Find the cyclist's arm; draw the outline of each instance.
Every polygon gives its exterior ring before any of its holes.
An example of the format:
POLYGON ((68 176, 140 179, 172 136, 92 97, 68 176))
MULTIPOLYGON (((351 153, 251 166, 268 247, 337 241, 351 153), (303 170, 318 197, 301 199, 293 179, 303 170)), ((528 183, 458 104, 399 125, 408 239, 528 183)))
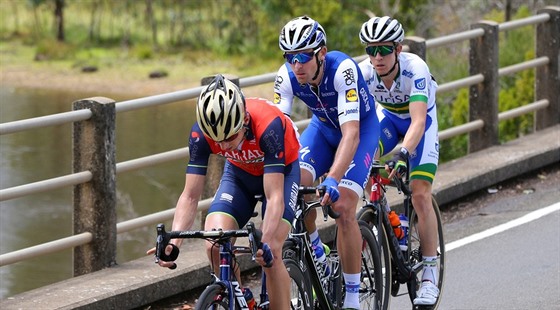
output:
POLYGON ((409 110, 411 118, 411 124, 405 135, 403 140, 402 147, 405 147, 409 152, 413 152, 417 147, 419 142, 422 138, 425 132, 425 128, 427 113, 427 103, 422 101, 414 101, 409 103, 409 110))
MULTIPOLYGON (((177 231, 182 230, 188 230, 192 227, 198 211, 198 203, 203 191, 205 180, 205 175, 202 175, 187 173, 185 179, 185 186, 177 202, 171 230, 177 231)), ((179 247, 184 239, 178 238, 170 241, 179 247)))
MULTIPOLYGON (((189 139, 189 162, 186 171, 184 188, 177 202, 175 213, 171 229, 177 231, 182 230, 189 230, 192 226, 196 217, 198 202, 202 194, 205 182, 209 158, 212 151, 207 139, 203 135, 197 123, 195 123, 192 128, 189 139)), ((178 238, 170 241, 179 247, 182 243, 183 239, 178 238)))
POLYGON ((279 68, 274 85, 274 97, 273 102, 286 116, 291 116, 292 106, 294 97, 289 74, 288 69, 286 63, 279 68))
POLYGON ((361 100, 357 90, 358 69, 354 62, 348 59, 340 63, 336 73, 335 88, 338 92, 337 106, 338 108, 338 120, 341 128, 342 138, 337 149, 333 163, 329 170, 328 176, 335 178, 339 183, 351 163, 359 143, 360 131, 360 108, 361 100))
POLYGON ((265 173, 263 177, 264 192, 266 197, 267 203, 266 211, 264 217, 262 229, 263 235, 262 241, 268 243, 271 248, 282 247, 273 243, 278 239, 275 236, 279 230, 279 226, 281 222, 285 206, 284 195, 284 173, 273 172, 275 173, 265 173))

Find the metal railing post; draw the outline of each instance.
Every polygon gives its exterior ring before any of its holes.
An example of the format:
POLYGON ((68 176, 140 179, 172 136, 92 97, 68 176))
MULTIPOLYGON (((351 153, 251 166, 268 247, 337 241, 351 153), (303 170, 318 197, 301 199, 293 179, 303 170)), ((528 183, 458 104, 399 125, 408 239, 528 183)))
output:
POLYGON ((536 58, 546 56, 549 60, 548 65, 536 68, 535 85, 535 101, 545 99, 549 100, 549 105, 546 109, 540 110, 535 113, 535 129, 538 130, 560 123, 560 73, 559 69, 560 47, 560 7, 556 6, 550 6, 538 11, 539 15, 545 13, 550 15, 550 19, 547 22, 536 25, 536 58))
POLYGON ((75 185, 73 191, 73 205, 74 235, 89 232, 93 234, 93 239, 91 243, 74 248, 73 262, 74 266, 74 276, 90 273, 116 264, 117 242, 116 187, 116 151, 115 128, 116 116, 115 101, 111 99, 102 97, 96 97, 74 101, 72 110, 90 109, 93 115, 89 120, 73 123, 73 172, 91 171, 93 177, 90 182, 75 185))
POLYGON ((413 53, 417 55, 425 61, 426 59, 426 41, 424 38, 415 36, 405 37, 403 44, 409 46, 409 52, 413 53))
POLYGON ((484 149, 493 145, 497 145, 499 141, 498 130, 498 115, 499 111, 498 107, 499 85, 499 60, 498 56, 499 48, 499 27, 498 23, 491 21, 481 21, 478 23, 471 25, 471 29, 482 28, 485 32, 483 36, 470 40, 469 63, 470 76, 481 74, 484 76, 483 82, 470 87, 469 96, 469 121, 474 121, 480 119, 484 122, 484 127, 480 130, 469 133, 469 153, 484 149))

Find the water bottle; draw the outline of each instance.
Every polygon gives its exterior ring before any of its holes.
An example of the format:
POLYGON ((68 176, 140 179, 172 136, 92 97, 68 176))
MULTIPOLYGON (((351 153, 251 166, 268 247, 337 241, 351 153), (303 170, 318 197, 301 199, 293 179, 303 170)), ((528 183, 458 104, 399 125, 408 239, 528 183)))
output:
POLYGON ((396 211, 390 211, 388 215, 389 220, 394 231, 395 236, 400 240, 404 237, 404 232, 401 226, 402 226, 400 218, 395 212, 396 211))
POLYGON ((244 287, 243 290, 244 297, 247 303, 249 310, 256 310, 256 302, 252 292, 248 287, 244 287))
POLYGON ((400 213, 399 218, 401 224, 401 227, 403 234, 402 238, 399 240, 399 244, 401 249, 401 251, 407 251, 408 249, 408 243, 407 245, 408 239, 409 221, 405 214, 400 213))

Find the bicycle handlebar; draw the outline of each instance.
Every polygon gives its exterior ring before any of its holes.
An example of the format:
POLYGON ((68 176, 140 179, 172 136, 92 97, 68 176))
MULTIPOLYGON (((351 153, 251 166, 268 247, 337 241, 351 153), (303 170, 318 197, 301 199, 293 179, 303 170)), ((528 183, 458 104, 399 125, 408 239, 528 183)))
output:
MULTIPOLYGON (((410 171, 406 174, 407 178, 399 177, 395 174, 395 176, 391 179, 393 180, 380 176, 381 182, 382 184, 396 187, 399 192, 402 192, 409 197, 412 193, 410 188, 408 184, 408 178, 410 171)), ((385 169, 385 165, 383 165, 378 162, 374 162, 370 169, 370 176, 375 176, 373 175, 378 174, 380 169, 385 169)), ((407 166, 408 168, 408 163, 407 166)))
MULTIPOLYGON (((158 224, 156 229, 157 231, 156 246, 155 259, 155 263, 159 262, 170 240, 179 238, 184 239, 196 239, 217 240, 219 242, 236 237, 249 237, 249 246, 251 250, 253 260, 255 260, 255 256, 258 249, 262 248, 263 244, 261 240, 262 236, 262 232, 256 228, 253 222, 250 222, 246 225, 247 229, 231 230, 224 230, 220 229, 207 231, 201 230, 171 231, 166 233, 164 224, 158 224)), ((170 269, 174 269, 178 266, 174 264, 170 269)))
MULTIPOLYGON (((325 222, 329 216, 334 219, 340 218, 340 213, 333 210, 330 204, 326 205, 322 205, 318 202, 314 202, 307 205, 305 212, 309 209, 314 208, 321 206, 325 222)), ((325 192, 325 186, 300 186, 298 192, 298 197, 301 199, 303 195, 310 194, 318 193, 321 198, 325 192)))

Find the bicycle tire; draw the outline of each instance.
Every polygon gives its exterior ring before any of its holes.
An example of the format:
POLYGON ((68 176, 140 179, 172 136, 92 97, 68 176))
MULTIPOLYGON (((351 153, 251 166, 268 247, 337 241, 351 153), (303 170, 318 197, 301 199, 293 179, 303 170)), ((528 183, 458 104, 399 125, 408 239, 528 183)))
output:
POLYGON ((305 277, 302 271, 297 262, 291 259, 284 259, 283 261, 285 265, 291 279, 290 292, 291 300, 290 309, 295 310, 313 310, 313 305, 311 284, 308 277, 305 277))
MULTIPOLYGON (((438 281, 437 286, 439 290, 439 296, 434 306, 430 306, 431 309, 437 309, 438 306, 441 299, 443 287, 445 271, 445 245, 443 231, 443 226, 441 214, 438 204, 434 197, 432 195, 432 205, 436 216, 438 237, 438 245, 437 249, 438 253, 437 265, 438 273, 438 281)), ((418 220, 416 212, 412 209, 411 217, 409 221, 409 230, 408 243, 411 266, 422 262, 422 258, 420 246, 420 241, 417 226, 418 220)), ((411 302, 416 298, 416 293, 422 280, 422 272, 420 272, 407 283, 408 291, 411 302)))
POLYGON ((195 310, 209 310, 207 309, 216 310, 222 309, 225 310, 229 310, 229 300, 226 287, 222 284, 218 283, 213 283, 206 287, 200 297, 195 306, 195 310))
POLYGON ((391 298, 391 288, 392 284, 391 273, 391 255, 389 249, 389 244, 383 224, 380 228, 377 225, 378 221, 374 206, 369 204, 362 207, 357 214, 357 220, 366 223, 373 233, 377 241, 378 248, 380 252, 379 255, 381 259, 382 291, 379 295, 381 296, 381 310, 385 310, 389 309, 391 298))
POLYGON ((360 221, 358 222, 363 241, 362 246, 362 268, 360 280, 360 309, 371 309, 378 310, 383 309, 383 275, 378 243, 372 230, 366 222, 360 221))

